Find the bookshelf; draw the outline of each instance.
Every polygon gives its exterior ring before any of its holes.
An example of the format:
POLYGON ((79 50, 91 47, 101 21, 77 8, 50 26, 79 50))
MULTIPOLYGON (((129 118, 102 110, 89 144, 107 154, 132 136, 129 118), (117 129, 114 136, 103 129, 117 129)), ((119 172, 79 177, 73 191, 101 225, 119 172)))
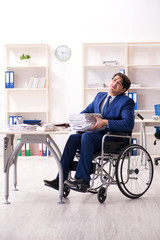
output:
MULTIPOLYGON (((160 73, 160 42, 121 42, 117 43, 83 43, 82 48, 83 54, 82 72, 83 70, 83 82, 82 86, 83 98, 83 105, 84 109, 92 100, 99 91, 108 91, 108 86, 112 76, 117 72, 120 72, 121 70, 125 70, 125 74, 131 79, 132 85, 128 93, 137 92, 137 108, 136 112, 140 113, 144 118, 152 118, 153 115, 155 115, 154 110, 154 105, 160 103, 160 83, 159 79, 160 73), (106 64, 102 63, 105 61, 109 62, 106 64)), ((153 146, 155 128, 149 128, 147 135, 148 148, 153 152, 154 147, 153 146)), ((136 122, 133 134, 133 136, 137 138, 137 142, 139 143, 140 129, 140 124, 136 122)), ((160 153, 159 149, 160 146, 157 146, 157 154, 160 153)))
POLYGON ((48 74, 48 44, 6 44, 5 47, 5 109, 5 125, 7 126, 9 123, 9 116, 22 116, 22 120, 28 120, 32 119, 41 120, 44 122, 49 122, 49 110, 48 81, 49 83, 48 74), (9 85, 9 87, 6 87, 6 72, 14 72, 14 86, 9 85), (32 57, 28 61, 19 59, 22 54, 28 54, 32 57))

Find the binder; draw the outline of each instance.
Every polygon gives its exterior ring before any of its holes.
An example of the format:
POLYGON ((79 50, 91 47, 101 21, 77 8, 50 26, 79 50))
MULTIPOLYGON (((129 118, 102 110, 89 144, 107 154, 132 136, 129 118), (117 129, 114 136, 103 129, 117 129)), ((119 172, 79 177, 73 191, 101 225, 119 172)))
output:
POLYGON ((47 148, 45 144, 43 144, 43 156, 47 156, 47 148))
POLYGON ((41 143, 39 143, 38 152, 38 156, 43 156, 43 144, 41 143))
MULTIPOLYGON (((51 154, 50 150, 48 148, 48 156, 52 155, 51 154)), ((50 144, 50 140, 48 140, 49 145, 50 144)))
POLYGON ((28 143, 26 143, 25 150, 26 156, 30 156, 30 144, 28 143))
POLYGON ((13 122, 14 122, 13 117, 14 116, 9 116, 9 125, 14 125, 13 122))
POLYGON ((14 71, 10 71, 9 74, 9 80, 10 88, 14 88, 14 71))
POLYGON ((5 88, 10 88, 10 79, 9 81, 10 76, 8 75, 10 75, 9 71, 6 71, 5 74, 5 88))
POLYGON ((21 149, 21 156, 26 156, 25 151, 25 143, 21 149))
POLYGON ((125 74, 125 70, 123 69, 122 68, 119 72, 123 74, 125 74))
MULTIPOLYGON (((17 144, 20 144, 18 143, 22 140, 21 139, 17 139, 17 144)), ((21 151, 20 149, 18 156, 21 156, 21 151)))
POLYGON ((6 71, 5 74, 5 88, 14 88, 14 71, 6 71))
MULTIPOLYGON (((133 149, 131 154, 133 155, 131 156, 136 156, 137 154, 137 149, 133 149)), ((136 138, 132 138, 132 144, 137 144, 137 139, 136 138)))
POLYGON ((135 105, 134 110, 137 110, 137 92, 131 92, 133 93, 128 93, 128 96, 134 100, 135 105))

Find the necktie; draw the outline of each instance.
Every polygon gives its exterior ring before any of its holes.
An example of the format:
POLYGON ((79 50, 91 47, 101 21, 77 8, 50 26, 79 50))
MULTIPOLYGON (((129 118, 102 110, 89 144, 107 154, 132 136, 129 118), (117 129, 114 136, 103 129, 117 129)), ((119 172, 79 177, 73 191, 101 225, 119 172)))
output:
POLYGON ((104 104, 102 112, 104 113, 105 110, 109 105, 112 97, 110 96, 109 95, 105 104, 104 104))

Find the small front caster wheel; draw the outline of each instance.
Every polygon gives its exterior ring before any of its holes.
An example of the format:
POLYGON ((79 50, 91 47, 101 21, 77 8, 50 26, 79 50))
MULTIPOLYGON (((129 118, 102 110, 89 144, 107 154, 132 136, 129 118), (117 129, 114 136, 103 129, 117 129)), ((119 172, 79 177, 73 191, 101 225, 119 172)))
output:
POLYGON ((158 160, 154 160, 155 165, 158 165, 158 160))
POLYGON ((106 200, 107 195, 106 194, 106 189, 103 187, 101 187, 98 192, 98 196, 97 194, 98 200, 101 204, 102 203, 106 200))
POLYGON ((69 195, 70 191, 70 189, 66 186, 64 186, 63 195, 64 199, 65 198, 69 195))

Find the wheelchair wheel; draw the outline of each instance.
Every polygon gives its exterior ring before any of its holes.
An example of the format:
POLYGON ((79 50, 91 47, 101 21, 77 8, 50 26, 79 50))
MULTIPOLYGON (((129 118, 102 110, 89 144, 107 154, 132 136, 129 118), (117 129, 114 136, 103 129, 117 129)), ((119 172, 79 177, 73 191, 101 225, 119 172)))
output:
POLYGON ((138 198, 144 194, 149 188, 152 182, 153 176, 153 165, 152 160, 148 152, 141 146, 136 144, 125 146, 118 157, 116 165, 116 181, 118 186, 120 190, 126 197, 131 198, 138 198))
POLYGON ((107 197, 105 192, 106 192, 104 187, 101 187, 98 192, 98 193, 97 197, 99 202, 102 203, 106 200, 106 196, 107 197))

